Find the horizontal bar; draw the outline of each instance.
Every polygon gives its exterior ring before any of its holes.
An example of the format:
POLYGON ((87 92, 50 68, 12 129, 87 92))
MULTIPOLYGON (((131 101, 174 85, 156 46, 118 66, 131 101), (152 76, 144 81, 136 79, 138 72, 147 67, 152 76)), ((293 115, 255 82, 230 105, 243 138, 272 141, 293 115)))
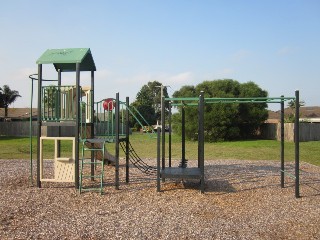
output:
MULTIPOLYGON (((257 97, 253 98, 206 98, 204 99, 206 103, 221 102, 228 102, 233 103, 242 102, 251 103, 249 102, 266 103, 281 103, 282 101, 293 100, 296 98, 294 97, 257 97)), ((182 97, 184 98, 165 98, 165 101, 199 101, 199 98, 195 97, 186 98, 182 97)))
POLYGON ((97 178, 101 178, 104 176, 98 175, 82 175, 82 178, 92 178, 90 177, 97 178))
POLYGON ((73 121, 69 121, 67 122, 44 122, 43 121, 42 126, 74 126, 77 124, 73 121))

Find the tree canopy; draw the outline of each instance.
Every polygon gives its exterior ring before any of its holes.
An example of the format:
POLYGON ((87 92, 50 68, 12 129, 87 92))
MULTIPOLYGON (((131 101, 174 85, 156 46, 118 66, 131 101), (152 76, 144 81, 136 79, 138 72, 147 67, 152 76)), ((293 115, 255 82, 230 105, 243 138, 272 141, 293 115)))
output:
MULTIPOLYGON (((163 95, 164 97, 168 97, 167 87, 163 86, 160 82, 156 81, 151 81, 144 85, 142 87, 136 96, 136 100, 130 105, 132 105, 137 108, 137 109, 144 117, 149 124, 155 124, 157 120, 160 120, 161 116, 161 85, 163 88, 163 95)), ((135 119, 131 119, 131 126, 136 125, 135 119)), ((168 103, 166 103, 166 112, 168 112, 168 103)))
MULTIPOLYGON (((265 103, 211 103, 205 105, 205 114, 204 119, 205 137, 206 141, 212 141, 233 140, 243 138, 249 138, 254 136, 258 128, 268 117, 267 104, 265 103)), ((229 79, 225 79, 221 80, 205 81, 195 86, 184 86, 173 94, 173 97, 198 97, 201 91, 204 91, 204 98, 210 98, 217 97, 224 98, 267 97, 268 95, 267 91, 261 89, 258 85, 253 82, 241 83, 235 80, 229 79)), ((197 139, 198 123, 198 118, 196 117, 198 114, 196 107, 185 107, 186 125, 186 137, 189 139, 197 139)), ((175 114, 173 117, 173 128, 179 133, 181 133, 181 118, 180 114, 175 114)), ((177 108, 180 113, 182 108, 177 108)))
POLYGON ((9 105, 16 101, 18 97, 22 97, 19 94, 19 92, 15 90, 11 90, 9 86, 7 85, 5 85, 1 88, 0 86, 0 107, 6 108, 5 109, 5 117, 9 116, 8 115, 8 109, 9 105))

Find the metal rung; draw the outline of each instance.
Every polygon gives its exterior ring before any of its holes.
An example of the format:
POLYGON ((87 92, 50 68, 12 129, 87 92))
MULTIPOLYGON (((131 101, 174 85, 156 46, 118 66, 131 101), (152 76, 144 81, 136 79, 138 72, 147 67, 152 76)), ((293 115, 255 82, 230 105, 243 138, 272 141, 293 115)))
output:
POLYGON ((103 176, 99 175, 82 175, 82 178, 103 178, 103 176))
POLYGON ((85 148, 82 150, 87 151, 102 151, 105 149, 101 148, 94 148, 96 149, 90 148, 85 148))
MULTIPOLYGON (((82 144, 82 153, 81 170, 80 181, 80 185, 79 189, 80 193, 83 191, 100 191, 101 195, 103 192, 103 187, 104 169, 104 161, 93 161, 93 159, 84 157, 84 151, 88 151, 93 152, 101 151, 102 153, 102 158, 104 158, 104 149, 105 151, 104 144, 103 144, 101 148, 92 148, 86 147, 82 144), (84 175, 84 166, 87 165, 95 165, 95 169, 100 163, 102 167, 100 172, 96 173, 97 175, 84 175), (88 179, 91 178, 100 179, 100 181, 94 183, 100 185, 100 187, 94 188, 89 188, 83 187, 83 181, 84 179, 88 179)), ((98 143, 98 141, 93 141, 90 143, 98 143)), ((91 174, 94 174, 94 172, 91 172, 91 174)))
POLYGON ((101 189, 99 188, 82 188, 81 191, 101 191, 101 189))
MULTIPOLYGON (((84 165, 93 164, 101 164, 101 162, 96 162, 98 161, 94 162, 85 162, 81 163, 84 165)), ((100 161, 100 160, 99 159, 99 161, 100 161)))

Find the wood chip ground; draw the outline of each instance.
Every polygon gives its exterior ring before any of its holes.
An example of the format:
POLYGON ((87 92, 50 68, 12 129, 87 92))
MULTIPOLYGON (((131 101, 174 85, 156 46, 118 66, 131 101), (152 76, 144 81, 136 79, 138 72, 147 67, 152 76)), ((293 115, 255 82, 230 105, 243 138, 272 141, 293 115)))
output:
MULTIPOLYGON (((229 160, 205 162, 206 194, 200 194, 198 181, 183 181, 168 180, 162 184, 162 193, 156 192, 156 177, 145 175, 134 168, 130 169, 130 184, 125 184, 125 177, 124 168, 120 168, 120 190, 114 190, 114 168, 110 166, 105 166, 105 180, 104 195, 94 192, 79 194, 72 184, 43 183, 42 189, 31 186, 29 179, 29 160, 0 160, 0 239, 320 239, 320 168, 305 163, 301 163, 301 199, 294 198, 294 180, 286 177, 286 188, 280 188, 279 161, 239 161, 229 160)), ((286 163, 286 168, 293 173, 294 168, 293 163, 286 163)), ((48 161, 46 165, 48 173, 53 171, 52 163, 48 161)), ((155 165, 155 160, 146 160, 148 164, 155 165)), ((194 166, 197 162, 189 161, 188 165, 194 166)))

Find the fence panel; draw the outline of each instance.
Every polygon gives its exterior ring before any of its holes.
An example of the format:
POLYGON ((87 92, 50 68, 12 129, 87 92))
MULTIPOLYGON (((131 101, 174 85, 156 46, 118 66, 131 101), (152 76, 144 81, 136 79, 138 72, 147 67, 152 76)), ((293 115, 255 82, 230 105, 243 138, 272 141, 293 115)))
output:
MULTIPOLYGON (((16 122, 0 122, 0 135, 11 136, 30 136, 30 122, 26 121, 18 121, 16 122)), ((300 123, 300 142, 309 141, 320 141, 320 123, 300 123)), ((260 135, 262 139, 275 139, 280 140, 280 123, 276 124, 272 123, 266 123, 261 126, 261 131, 260 135)), ((284 123, 284 135, 285 141, 294 141, 294 123, 284 123)), ((60 126, 61 130, 60 132, 62 137, 75 136, 75 126, 60 126)), ((58 136, 58 126, 49 126, 47 127, 43 127, 42 132, 48 136, 58 136)), ((95 124, 95 134, 105 134, 104 128, 102 128, 101 124, 95 124)), ((33 120, 32 125, 32 135, 37 137, 37 122, 33 120)), ((125 130, 121 128, 119 133, 125 133, 125 130)))
POLYGON ((277 128, 278 124, 276 123, 266 123, 268 124, 263 124, 260 129, 260 136, 262 139, 266 139, 271 140, 277 139, 277 128))
MULTIPOLYGON (((15 122, 0 122, 0 135, 13 136, 29 136, 30 132, 30 122, 28 121, 19 121, 15 122)), ((36 125, 36 121, 32 122, 33 129, 32 134, 34 136, 36 136, 37 132, 36 125)))
MULTIPOLYGON (((300 123, 299 128, 299 139, 301 142, 310 141, 320 141, 320 124, 316 123, 300 123)), ((280 123, 276 124, 272 123, 267 123, 262 125, 261 130, 261 138, 264 139, 275 139, 280 140, 281 136, 281 127, 280 123)), ((285 123, 284 126, 284 140, 287 141, 294 141, 294 123, 285 123)))
MULTIPOLYGON (((0 122, 0 135, 9 136, 24 136, 29 137, 30 135, 30 122, 28 121, 18 121, 16 122, 0 122)), ((57 126, 42 126, 42 130, 41 131, 43 136, 46 136, 55 137, 59 136, 59 127, 57 126)), ((63 137, 74 137, 75 135, 75 126, 61 126, 60 129, 60 136, 63 137)), ((95 134, 98 135, 104 135, 108 134, 108 133, 105 127, 102 123, 95 123, 95 134)), ((33 120, 32 125, 32 136, 37 136, 37 122, 33 120)), ((121 135, 125 134, 125 128, 121 123, 120 128, 120 133, 121 135)), ((112 131, 115 132, 115 130, 112 131)))

